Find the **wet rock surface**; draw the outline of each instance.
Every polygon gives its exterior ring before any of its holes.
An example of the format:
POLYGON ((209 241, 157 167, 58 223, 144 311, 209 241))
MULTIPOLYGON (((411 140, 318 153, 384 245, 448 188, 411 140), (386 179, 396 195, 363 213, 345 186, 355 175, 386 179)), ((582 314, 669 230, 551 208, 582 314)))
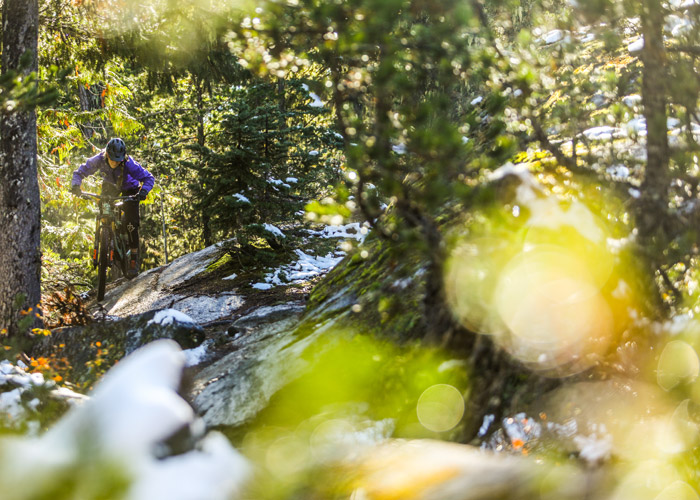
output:
POLYGON ((193 376, 189 396, 195 408, 209 426, 237 426, 254 417, 268 402, 271 396, 304 368, 306 362, 300 358, 306 346, 313 342, 314 336, 299 341, 292 333, 298 324, 300 316, 304 309, 304 303, 292 303, 276 306, 264 306, 235 321, 228 330, 232 335, 225 348, 232 351, 200 371, 193 376))

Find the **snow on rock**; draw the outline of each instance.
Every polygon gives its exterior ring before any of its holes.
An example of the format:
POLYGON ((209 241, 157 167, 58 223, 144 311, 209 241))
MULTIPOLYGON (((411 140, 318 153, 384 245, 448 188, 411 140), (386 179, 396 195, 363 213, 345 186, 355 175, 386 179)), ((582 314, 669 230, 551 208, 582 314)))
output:
POLYGON ((243 305, 244 299, 239 295, 233 292, 225 292, 214 296, 200 295, 183 297, 181 296, 174 296, 178 299, 173 303, 171 307, 191 317, 197 323, 201 324, 220 319, 229 316, 232 312, 243 305))
POLYGON ((640 37, 640 38, 633 42, 629 44, 627 48, 630 53, 633 54, 641 52, 644 46, 644 41, 643 37, 640 37))
POLYGON ((160 463, 150 463, 130 492, 130 499, 135 500, 159 499, 216 500, 231 500, 231 493, 238 491, 247 478, 251 469, 249 464, 244 457, 233 450, 225 437, 216 431, 205 436, 198 449, 185 454, 172 457, 160 463))
POLYGON ((194 411, 177 393, 186 357, 173 340, 158 340, 133 353, 111 369, 97 385, 90 400, 70 411, 40 438, 17 438, 0 440, 0 477, 4 492, 18 492, 16 499, 34 498, 60 478, 62 472, 86 463, 98 467, 102 464, 121 469, 132 482, 126 497, 132 500, 168 499, 172 500, 221 499, 233 498, 250 473, 250 465, 221 435, 214 433, 207 436, 196 449, 173 457, 160 458, 154 453, 163 441, 183 429, 196 427, 194 411))
POLYGON ((51 396, 71 404, 81 403, 89 398, 63 387, 57 388, 55 383, 51 380, 46 381, 41 373, 28 373, 23 367, 15 365, 4 359, 0 364, 0 386, 6 391, 0 393, 0 414, 3 418, 3 424, 11 428, 17 428, 25 421, 31 418, 39 400, 33 399, 36 403, 32 406, 23 405, 21 401, 29 399, 34 388, 50 389, 51 396))
POLYGON ((213 340, 209 339, 196 348, 189 349, 182 351, 185 355, 186 361, 186 366, 189 367, 195 366, 199 364, 206 359, 209 348, 213 342, 213 340))
POLYGON ((185 314, 181 312, 174 309, 167 309, 162 311, 158 311, 152 319, 147 324, 152 324, 169 325, 175 323, 179 323, 194 324, 195 322, 192 318, 185 314))
POLYGON ((238 275, 235 273, 232 274, 226 277, 222 278, 224 280, 234 280, 238 275))
POLYGON ((21 396, 22 392, 21 389, 17 388, 7 392, 0 393, 0 411, 8 417, 12 421, 17 421, 25 416, 25 411, 21 404, 21 396))
POLYGON ((268 223, 264 223, 264 228, 269 232, 276 236, 281 238, 285 238, 286 236, 285 235, 280 229, 273 225, 268 223))

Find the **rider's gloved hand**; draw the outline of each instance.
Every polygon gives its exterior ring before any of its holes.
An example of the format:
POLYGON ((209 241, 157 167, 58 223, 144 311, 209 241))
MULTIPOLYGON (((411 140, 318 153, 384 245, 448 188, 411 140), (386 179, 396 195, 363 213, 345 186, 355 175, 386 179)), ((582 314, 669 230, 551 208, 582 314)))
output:
POLYGON ((147 198, 148 194, 148 192, 143 192, 145 191, 141 190, 134 196, 135 199, 139 201, 143 201, 147 198))
POLYGON ((77 196, 80 196, 82 193, 80 185, 72 185, 71 188, 72 195, 73 194, 77 196))

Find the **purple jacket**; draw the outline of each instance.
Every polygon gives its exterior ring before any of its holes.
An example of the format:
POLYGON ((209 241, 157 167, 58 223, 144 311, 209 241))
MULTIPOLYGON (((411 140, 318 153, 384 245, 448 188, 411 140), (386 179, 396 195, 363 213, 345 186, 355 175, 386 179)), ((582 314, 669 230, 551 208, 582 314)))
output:
MULTIPOLYGON (((72 182, 72 186, 80 186, 84 178, 98 171, 102 172, 106 181, 116 184, 122 174, 122 166, 112 169, 109 165, 105 152, 101 152, 90 158, 73 173, 72 182)), ((150 192, 154 185, 155 180, 153 176, 130 156, 129 155, 123 163, 123 178, 121 189, 123 191, 141 188, 146 193, 150 192)))

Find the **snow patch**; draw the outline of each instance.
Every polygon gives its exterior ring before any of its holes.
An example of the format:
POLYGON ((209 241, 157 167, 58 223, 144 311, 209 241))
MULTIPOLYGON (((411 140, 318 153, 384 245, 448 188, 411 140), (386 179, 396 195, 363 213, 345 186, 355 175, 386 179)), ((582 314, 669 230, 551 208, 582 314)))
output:
POLYGON ((555 29, 551 31, 542 36, 541 40, 547 45, 553 44, 569 38, 569 36, 567 32, 559 29, 555 29))
POLYGON ((249 199, 244 195, 240 193, 234 193, 232 196, 238 200, 238 201, 249 204, 251 203, 249 199))
POLYGON ((154 324, 165 325, 170 325, 174 323, 195 324, 195 321, 188 315, 174 309, 167 309, 162 311, 157 312, 153 318, 146 325, 154 324))
POLYGON ((264 223, 264 228, 269 232, 276 236, 281 238, 285 238, 286 236, 285 235, 280 229, 273 225, 268 223, 264 223))
POLYGON ((642 99, 641 95, 637 94, 633 94, 627 96, 622 99, 622 102, 627 106, 631 108, 635 106, 639 105, 642 103, 642 99))
POLYGON ((367 227, 358 223, 349 223, 344 225, 331 225, 325 226, 321 231, 308 230, 309 234, 325 238, 343 238, 354 239, 360 242, 363 242, 369 231, 367 227))
POLYGON ((609 126, 599 126, 597 127, 593 127, 588 129, 582 133, 587 139, 592 140, 610 140, 625 135, 624 131, 620 128, 609 126))
POLYGON ((168 498, 174 500, 188 500, 193 498, 226 499, 238 493, 252 471, 250 464, 235 450, 221 434, 211 433, 201 442, 199 448, 176 456, 160 458, 154 454, 161 442, 184 428, 194 429, 197 421, 193 410, 177 393, 185 358, 178 345, 172 340, 157 340, 138 350, 113 367, 97 385, 90 400, 71 410, 40 438, 5 439, 1 448, 13 458, 0 472, 4 492, 21 488, 28 498, 35 496, 62 472, 92 458, 123 468, 133 480, 127 498, 134 500, 150 498, 168 498), (88 451, 95 455, 85 456, 85 440, 89 437, 88 451))
POLYGON ((310 91, 309 96, 311 97, 312 101, 309 105, 311 107, 320 108, 324 108, 325 104, 318 95, 310 91))
POLYGON ((195 366, 201 363, 206 357, 209 348, 213 341, 211 338, 203 343, 199 346, 191 349, 183 350, 183 354, 185 355, 185 366, 190 367, 195 366))
POLYGON ((273 285, 269 283, 257 283, 252 285, 252 288, 260 290, 268 290, 274 287, 273 286, 273 285))
POLYGON ((639 39, 629 44, 627 48, 630 53, 630 54, 634 54, 638 53, 642 51, 644 47, 644 41, 643 37, 640 37, 639 39))
POLYGON ((622 164, 616 164, 618 165, 613 165, 607 168, 607 172, 614 177, 624 179, 628 178, 630 174, 629 168, 622 164))
POLYGON ((587 436, 577 435, 572 439, 579 450, 579 456, 590 464, 596 464, 604 461, 611 457, 613 441, 611 434, 606 434, 600 437, 595 434, 587 436))

